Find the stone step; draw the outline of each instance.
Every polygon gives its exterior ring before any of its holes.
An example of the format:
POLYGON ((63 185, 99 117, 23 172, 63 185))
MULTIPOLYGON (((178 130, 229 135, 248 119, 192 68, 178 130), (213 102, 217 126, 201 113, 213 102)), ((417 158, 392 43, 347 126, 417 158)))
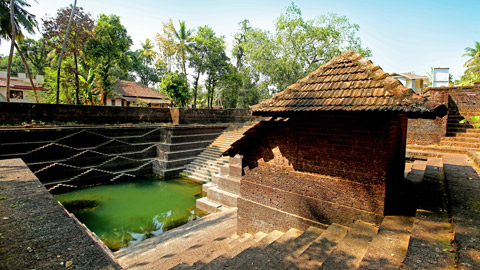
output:
POLYGON ((189 166, 186 166, 187 170, 186 172, 208 173, 210 172, 219 173, 220 171, 220 165, 212 162, 210 163, 200 163, 196 162, 195 164, 189 164, 189 166))
POLYGON ((431 151, 415 150, 410 148, 410 145, 407 146, 406 158, 415 160, 419 159, 423 160, 427 160, 428 157, 439 157, 443 154, 436 152, 431 151))
POLYGON ((220 166, 224 165, 228 163, 228 160, 199 160, 197 159, 192 162, 188 168, 193 170, 199 168, 206 168, 211 169, 220 170, 220 166))
POLYGON ((167 127, 166 129, 168 133, 172 136, 183 135, 187 135, 199 133, 220 133, 226 129, 227 127, 226 125, 212 126, 213 125, 203 126, 197 126, 193 128, 189 125, 185 126, 175 126, 167 127))
POLYGON ((427 166, 424 180, 421 186, 419 200, 419 205, 416 213, 409 244, 409 248, 404 263, 407 268, 422 269, 449 269, 455 265, 455 258, 454 249, 451 243, 454 239, 454 237, 447 210, 447 200, 443 162, 441 158, 429 158, 427 162, 427 166))
POLYGON ((207 193, 208 189, 212 187, 216 187, 217 186, 216 184, 212 182, 209 182, 202 185, 202 192, 207 193))
POLYGON ((380 226, 378 234, 370 244, 368 249, 358 269, 366 270, 387 269, 392 269, 390 270, 399 269, 402 265, 402 263, 406 256, 414 219, 413 217, 401 216, 386 216, 380 226))
POLYGON ((201 182, 208 183, 210 182, 208 178, 209 177, 206 177, 202 175, 189 174, 185 173, 185 171, 180 172, 190 178, 194 179, 201 182))
POLYGON ((444 137, 442 138, 442 142, 465 142, 476 143, 480 142, 480 133, 478 137, 461 136, 453 137, 444 137))
POLYGON ((207 196, 210 200, 217 201, 223 205, 226 205, 232 207, 236 207, 237 205, 237 200, 239 196, 235 194, 222 190, 217 187, 213 187, 208 190, 207 195, 207 196))
MULTIPOLYGON (((221 254, 221 250, 227 248, 231 242, 235 241, 238 237, 235 233, 227 237, 222 236, 216 238, 211 241, 202 244, 198 243, 195 244, 180 253, 178 253, 171 257, 166 258, 162 258, 161 262, 157 261, 155 263, 156 267, 161 267, 161 269, 168 269, 175 268, 179 269, 193 265, 197 260, 203 259, 207 261, 217 257, 221 254)), ((245 237, 249 238, 251 235, 247 234, 245 237)))
POLYGON ((246 260, 263 250, 269 245, 273 242, 280 238, 284 233, 277 230, 274 230, 264 237, 259 241, 250 246, 231 258, 231 259, 226 256, 226 258, 220 257, 214 260, 210 263, 200 268, 203 270, 231 269, 238 269, 238 265, 243 263, 246 260))
POLYGON ((167 170, 182 167, 186 167, 186 165, 192 162, 195 158, 196 157, 191 157, 187 158, 184 158, 172 160, 167 160, 169 161, 163 160, 157 160, 158 165, 160 170, 167 170))
POLYGON ((223 206, 219 203, 211 200, 207 197, 202 197, 204 198, 197 199, 196 202, 196 208, 205 212, 210 213, 215 213, 221 211, 221 209, 219 209, 223 206))
POLYGON ((329 269, 356 269, 362 260, 369 246, 369 244, 377 234, 378 228, 371 224, 360 221, 356 221, 351 227, 349 231, 341 243, 338 244, 335 250, 331 252, 331 253, 323 263, 321 267, 326 270, 329 269))
MULTIPOLYGON (((165 262, 173 258, 183 258, 173 265, 169 264, 172 267, 184 260, 182 255, 188 250, 196 251, 200 249, 204 246, 214 244, 223 240, 230 239, 235 235, 236 227, 236 210, 232 209, 212 214, 154 237, 145 240, 133 246, 115 252, 115 256, 123 268, 133 268, 141 266, 146 269, 167 269, 165 262)), ((214 249, 215 245, 209 247, 214 249)), ((196 258, 196 260, 200 259, 201 257, 196 258)))
POLYGON ((453 140, 447 141, 446 141, 442 140, 440 144, 442 146, 446 146, 461 147, 473 149, 480 149, 480 140, 477 140, 477 142, 456 141, 453 140))
POLYGON ((301 253, 298 257, 293 260, 293 262, 297 268, 302 269, 318 269, 330 254, 336 247, 344 238, 348 231, 348 227, 333 223, 316 239, 312 242, 308 248, 301 253))
POLYGON ((478 134, 480 133, 480 129, 474 129, 473 126, 462 126, 462 124, 458 124, 460 125, 448 125, 447 128, 447 133, 453 132, 457 132, 457 133, 461 132, 465 132, 478 134))
POLYGON ((410 171, 406 177, 407 178, 405 179, 414 184, 420 184, 423 180, 427 163, 427 161, 419 160, 415 160, 412 165, 411 171, 410 171))
POLYGON ((282 260, 282 266, 281 268, 285 269, 298 268, 297 264, 297 260, 303 252, 305 252, 315 241, 317 239, 321 236, 324 230, 316 227, 311 226, 296 239, 294 243, 286 247, 286 253, 282 260))
POLYGON ((185 171, 186 174, 198 175, 202 175, 210 178, 209 181, 210 181, 212 177, 216 175, 220 172, 219 168, 212 167, 208 166, 205 166, 203 167, 198 166, 194 168, 187 168, 185 171))
POLYGON ((480 139, 480 134, 472 132, 451 132, 447 131, 446 136, 448 136, 444 138, 465 138, 480 139))
POLYGON ((153 172, 156 176, 157 175, 162 178, 168 179, 179 175, 185 168, 184 166, 179 167, 170 169, 165 169, 161 170, 154 167, 156 166, 153 166, 154 169, 153 172))
POLYGON ((164 160, 171 160, 184 158, 193 157, 198 155, 203 152, 204 148, 193 148, 195 149, 191 149, 179 151, 167 152, 159 151, 158 156, 159 159, 164 160))
POLYGON ((296 240, 302 235, 302 231, 292 228, 283 235, 262 250, 253 254, 236 265, 236 269, 279 269, 283 268, 283 259, 289 252, 293 251, 297 247, 296 240))
POLYGON ((168 138, 168 143, 173 143, 171 144, 177 143, 194 142, 198 141, 213 140, 218 137, 221 133, 216 132, 214 133, 202 133, 198 134, 182 135, 175 135, 168 138))
POLYGON ((216 184, 217 185, 219 189, 235 194, 240 195, 240 181, 235 179, 230 178, 226 176, 222 176, 218 175, 213 177, 212 182, 216 184))
POLYGON ((291 229, 264 248, 250 248, 245 250, 234 258, 235 259, 230 261, 225 265, 220 265, 220 268, 216 269, 278 269, 282 265, 282 261, 278 259, 281 258, 286 246, 294 241, 298 237, 302 234, 302 231, 293 228, 291 229))
POLYGON ((423 145, 409 145, 408 148, 410 150, 419 150, 429 152, 433 152, 452 153, 458 153, 463 154, 467 151, 471 150, 472 149, 461 147, 448 147, 442 146, 444 147, 437 146, 433 146, 427 145, 429 146, 423 145))
MULTIPOLYGON (((242 239, 242 236, 235 241, 231 243, 231 248, 225 250, 221 250, 221 254, 212 260, 207 260, 203 259, 195 263, 191 269, 204 269, 202 268, 209 269, 219 269, 218 267, 244 250, 254 245, 268 235, 262 232, 259 232, 254 235, 250 237, 242 239), (206 266, 208 263, 208 267, 206 266)), ((247 233, 243 235, 251 235, 247 233)))
POLYGON ((204 141, 189 142, 181 143, 177 143, 173 144, 169 143, 162 144, 158 144, 158 147, 159 151, 169 152, 186 150, 190 149, 199 148, 204 148, 211 144, 211 140, 206 140, 204 141))

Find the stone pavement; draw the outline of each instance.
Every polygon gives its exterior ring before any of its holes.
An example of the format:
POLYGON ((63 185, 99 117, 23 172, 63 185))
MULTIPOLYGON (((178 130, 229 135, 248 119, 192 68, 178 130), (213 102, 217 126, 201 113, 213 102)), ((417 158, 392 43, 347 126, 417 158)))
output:
POLYGON ((62 207, 32 173, 21 159, 0 160, 0 269, 120 269, 119 265, 115 260, 108 249, 98 240, 93 237, 88 229, 81 224, 62 207))
POLYGON ((446 177, 450 198, 451 210, 456 241, 459 264, 459 269, 480 269, 480 178, 478 168, 473 167, 465 155, 445 154, 443 156, 446 177))

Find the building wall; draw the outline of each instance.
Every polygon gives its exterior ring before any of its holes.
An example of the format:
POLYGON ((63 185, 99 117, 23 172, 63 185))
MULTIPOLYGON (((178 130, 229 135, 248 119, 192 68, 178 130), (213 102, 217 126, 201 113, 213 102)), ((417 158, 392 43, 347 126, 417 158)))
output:
POLYGON ((123 100, 122 99, 118 99, 108 98, 106 103, 108 103, 105 105, 110 106, 117 106, 121 107, 122 105, 123 100), (112 103, 114 102, 115 104, 112 103))
MULTIPOLYGON (((20 90, 16 89, 12 89, 10 90, 18 91, 22 91, 23 93, 23 99, 12 98, 11 97, 10 102, 18 102, 22 103, 24 102, 29 103, 33 103, 35 102, 34 95, 33 91, 29 90, 23 90, 25 89, 20 90)), ((6 101, 6 88, 4 87, 0 87, 0 101, 6 101)))
POLYGON ((358 219, 376 223, 381 221, 386 210, 386 197, 391 184, 403 178, 407 116, 397 114, 349 113, 331 113, 282 121, 268 122, 243 152, 244 175, 240 184, 240 197, 238 203, 238 233, 263 231, 267 232, 274 229, 287 229, 291 227, 306 229, 309 225, 338 223, 347 225, 358 219))
POLYGON ((446 136, 447 129, 450 129, 449 133, 455 133, 455 127, 461 119, 465 118, 469 119, 470 116, 480 114, 480 87, 472 87, 438 88, 429 90, 426 94, 428 100, 447 105, 448 107, 448 114, 441 118, 437 117, 434 119, 409 119, 408 124, 408 131, 407 144, 413 144, 424 145, 439 144, 442 138, 446 136))

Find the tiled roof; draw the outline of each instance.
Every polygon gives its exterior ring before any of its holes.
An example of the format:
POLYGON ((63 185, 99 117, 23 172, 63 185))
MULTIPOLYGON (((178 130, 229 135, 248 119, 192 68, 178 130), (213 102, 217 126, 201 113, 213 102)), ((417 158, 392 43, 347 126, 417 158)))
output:
POLYGON ((283 91, 275 95, 271 98, 251 107, 252 111, 256 114, 265 115, 270 115, 280 112, 300 112, 337 110, 348 111, 395 111, 421 113, 426 112, 432 112, 438 105, 430 102, 426 103, 426 99, 415 94, 412 90, 405 87, 399 81, 383 71, 380 67, 375 65, 370 61, 352 51, 347 51, 333 59, 283 91))
MULTIPOLYGON (((12 90, 18 89, 27 90, 33 90, 33 87, 32 89, 31 85, 11 84, 10 83, 10 87, 12 88, 12 90)), ((0 87, 6 87, 7 84, 6 81, 2 80, 0 80, 0 87)), ((49 90, 43 87, 37 87, 34 89, 39 90, 46 91, 49 90)))
POLYGON ((150 88, 143 84, 129 81, 119 80, 113 87, 113 92, 120 96, 127 97, 134 97, 149 98, 160 99, 168 101, 170 100, 166 96, 155 90, 150 88))

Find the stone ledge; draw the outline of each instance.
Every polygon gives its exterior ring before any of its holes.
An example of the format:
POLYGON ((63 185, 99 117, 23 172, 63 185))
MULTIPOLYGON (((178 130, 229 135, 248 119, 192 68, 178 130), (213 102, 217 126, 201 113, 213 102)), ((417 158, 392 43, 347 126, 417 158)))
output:
POLYGON ((59 268, 71 261, 74 267, 86 269, 120 269, 119 265, 109 250, 84 226, 64 209, 43 186, 21 159, 11 159, 7 160, 0 160, 0 198, 0 209, 3 217, 0 221, 0 230, 2 234, 12 236, 4 238, 0 242, 0 259, 6 268, 21 269, 52 269, 59 268))

